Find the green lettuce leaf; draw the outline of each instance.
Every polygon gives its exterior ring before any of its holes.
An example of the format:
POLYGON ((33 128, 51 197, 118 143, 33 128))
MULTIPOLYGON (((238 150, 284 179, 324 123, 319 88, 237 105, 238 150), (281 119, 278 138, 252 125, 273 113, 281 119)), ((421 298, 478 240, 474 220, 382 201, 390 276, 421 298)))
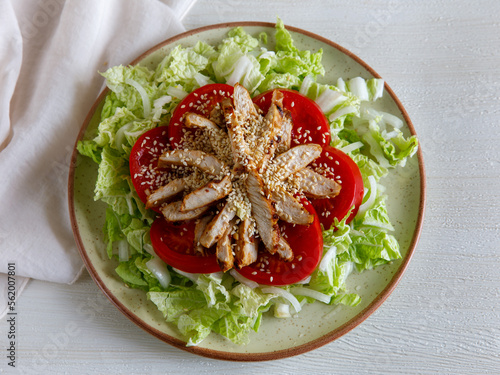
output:
POLYGON ((374 227, 389 231, 393 231, 394 229, 393 225, 391 224, 386 205, 387 196, 382 195, 376 198, 375 202, 371 208, 363 215, 362 219, 356 218, 356 225, 364 227, 374 227))
POLYGON ((232 295, 238 298, 235 303, 236 308, 237 307, 240 314, 252 317, 257 317, 263 312, 268 310, 270 306, 270 302, 275 296, 272 294, 264 293, 258 288, 253 289, 249 287, 244 284, 239 284, 230 291, 232 295))
POLYGON ((340 304, 353 307, 358 305, 361 301, 361 297, 357 294, 353 293, 347 293, 343 294, 339 294, 335 296, 333 296, 330 302, 331 305, 336 305, 340 304))
MULTIPOLYGON (((351 211, 345 217, 340 223, 336 218, 334 221, 334 225, 328 230, 323 231, 323 237, 324 249, 323 256, 327 254, 330 250, 336 253, 325 266, 324 272, 318 267, 313 273, 309 285, 310 288, 331 296, 345 289, 345 280, 352 269, 352 265, 349 258, 345 259, 340 259, 337 255, 347 252, 351 245, 350 230, 350 226, 345 223, 351 211)), ((324 262, 322 258, 320 265, 324 262)))
POLYGON ((149 284, 144 278, 143 272, 137 267, 136 262, 136 258, 133 258, 125 262, 121 262, 116 268, 115 271, 122 279, 127 285, 133 288, 138 288, 147 291, 149 290, 149 284))
POLYGON ((129 82, 134 81, 144 89, 150 102, 150 106, 155 98, 159 96, 158 87, 153 82, 154 72, 145 67, 138 65, 125 67, 121 65, 109 69, 102 74, 106 79, 106 84, 110 90, 114 92, 117 100, 123 103, 129 111, 133 112, 137 116, 145 117, 144 114, 152 108, 144 108, 143 99, 138 89, 129 82))
POLYGON ((102 121, 114 115, 116 111, 116 109, 124 106, 125 104, 117 98, 117 96, 115 92, 111 91, 108 95, 106 95, 103 107, 101 111, 101 121, 102 121))
POLYGON ((157 83, 165 82, 169 85, 173 86, 178 84, 182 86, 185 91, 190 92, 195 88, 199 87, 195 78, 197 74, 206 74, 212 69, 210 65, 211 61, 217 54, 213 48, 205 43, 199 42, 192 48, 183 48, 179 45, 168 55, 164 59, 158 66, 153 77, 157 83))
POLYGON ((398 129, 392 130, 398 134, 393 138, 384 137, 378 124, 374 121, 370 121, 369 130, 365 135, 364 139, 370 142, 370 146, 371 147, 370 152, 376 156, 379 162, 381 162, 379 154, 381 150, 383 156, 390 166, 404 165, 407 158, 412 156, 417 152, 418 146, 418 141, 415 135, 405 138, 402 132, 398 129), (369 137, 370 137, 375 141, 371 143, 369 137))
POLYGON ((300 79, 296 76, 289 73, 281 73, 271 72, 267 76, 262 82, 259 87, 259 91, 262 92, 276 88, 299 89, 300 85, 300 79))
POLYGON ((91 158, 95 163, 99 164, 102 160, 101 155, 102 150, 100 146, 92 140, 84 140, 82 141, 78 141, 77 145, 77 149, 80 154, 91 158))
POLYGON ((254 50, 259 44, 258 40, 245 32, 243 28, 239 27, 232 30, 228 33, 228 37, 224 39, 217 49, 218 54, 217 58, 213 63, 214 74, 219 82, 225 82, 232 73, 237 62, 241 57, 250 51, 254 50))
POLYGON ((150 210, 146 210, 143 202, 141 201, 132 185, 129 169, 128 161, 116 151, 106 146, 103 149, 102 156, 102 160, 98 168, 98 175, 94 192, 94 199, 103 201, 110 205, 113 211, 120 215, 126 214, 135 216, 141 220, 147 220, 150 224, 154 217, 154 213, 150 210))
POLYGON ((398 243, 394 236, 390 235, 384 229, 369 227, 364 227, 359 229, 356 233, 351 234, 352 244, 355 250, 355 256, 353 257, 358 271, 362 271, 366 269, 371 269, 379 265, 385 264, 393 260, 402 258, 401 256, 398 243))

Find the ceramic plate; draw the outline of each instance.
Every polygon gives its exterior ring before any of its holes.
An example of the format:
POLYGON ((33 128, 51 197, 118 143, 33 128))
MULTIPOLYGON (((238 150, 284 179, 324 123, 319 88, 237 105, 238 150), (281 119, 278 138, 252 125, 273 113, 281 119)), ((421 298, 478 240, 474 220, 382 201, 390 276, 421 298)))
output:
MULTIPOLYGON (((127 288, 114 272, 117 262, 108 259, 102 233, 105 216, 105 203, 93 201, 93 192, 97 174, 97 165, 88 158, 80 156, 75 149, 70 170, 69 187, 69 204, 73 230, 79 250, 88 270, 95 281, 112 303, 130 319, 139 326, 156 337, 177 347, 204 356, 227 360, 250 361, 276 359, 299 354, 316 348, 340 337, 361 323, 380 306, 396 286, 406 268, 415 249, 422 225, 425 195, 425 180, 421 150, 409 161, 405 169, 398 169, 383 181, 389 197, 388 210, 396 229, 394 233, 400 244, 403 258, 388 265, 358 274, 352 274, 348 280, 348 290, 361 295, 362 301, 357 307, 329 306, 318 303, 305 305, 297 318, 277 319, 271 316, 264 318, 258 333, 252 332, 249 345, 239 346, 213 333, 198 346, 186 348, 183 338, 174 326, 166 323, 154 304, 148 301, 144 291, 127 288)), ((380 77, 375 71, 353 54, 336 44, 317 35, 292 27, 288 27, 298 48, 316 51, 320 48, 324 49, 323 62, 327 73, 318 81, 334 83, 338 77, 349 78, 360 76, 365 78, 380 77)), ((146 52, 132 63, 154 68, 176 45, 193 46, 199 39, 213 45, 219 43, 231 28, 242 26, 254 36, 265 30, 269 36, 269 42, 273 44, 274 24, 247 22, 214 25, 187 32, 166 41, 146 52)), ((416 133, 405 110, 391 89, 386 84, 384 97, 376 102, 377 107, 404 118, 406 135, 416 133)), ((93 138, 100 119, 101 110, 107 89, 98 98, 84 122, 77 140, 93 138)))

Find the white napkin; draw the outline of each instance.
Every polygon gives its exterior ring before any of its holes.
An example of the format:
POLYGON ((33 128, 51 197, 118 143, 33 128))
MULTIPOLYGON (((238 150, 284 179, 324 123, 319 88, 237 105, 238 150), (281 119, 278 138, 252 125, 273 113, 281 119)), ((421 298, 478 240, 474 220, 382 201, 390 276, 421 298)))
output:
POLYGON ((0 318, 5 315, 7 304, 7 281, 8 263, 15 263, 17 296, 30 278, 62 283, 73 283, 84 267, 75 245, 70 226, 67 203, 67 178, 72 149, 81 124, 103 86, 103 79, 98 73, 113 65, 126 64, 154 45, 185 30, 180 21, 196 0, 90 0, 86 1, 68 0, 1 0, 0 5, 0 126, 0 318))

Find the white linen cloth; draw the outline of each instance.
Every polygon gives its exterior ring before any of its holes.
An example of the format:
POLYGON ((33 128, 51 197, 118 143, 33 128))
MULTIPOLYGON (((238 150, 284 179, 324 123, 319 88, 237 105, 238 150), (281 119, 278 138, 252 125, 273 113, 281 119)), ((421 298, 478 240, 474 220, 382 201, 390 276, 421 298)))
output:
POLYGON ((128 63, 154 45, 185 30, 180 22, 195 0, 2 0, 0 4, 0 251, 0 318, 5 315, 7 306, 7 280, 8 262, 15 263, 17 297, 30 278, 61 283, 73 283, 83 270, 82 261, 77 251, 70 226, 67 202, 67 178, 72 149, 83 120, 103 86, 104 78, 97 73, 111 66, 128 63))

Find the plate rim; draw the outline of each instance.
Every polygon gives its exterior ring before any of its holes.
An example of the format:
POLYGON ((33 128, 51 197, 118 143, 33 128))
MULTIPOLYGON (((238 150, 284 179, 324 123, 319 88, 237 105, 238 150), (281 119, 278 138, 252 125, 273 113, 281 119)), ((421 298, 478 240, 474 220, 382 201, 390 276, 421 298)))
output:
MULTIPOLYGON (((106 87, 99 95, 94 102, 83 122, 75 142, 69 167, 68 186, 68 207, 72 230, 78 250, 91 277, 105 295, 115 306, 122 313, 135 324, 150 334, 167 343, 182 350, 205 357, 216 359, 243 362, 249 362, 275 360, 295 356, 318 348, 336 340, 358 326, 377 310, 393 291, 398 284, 407 268, 415 252, 421 233, 425 214, 426 192, 426 177, 422 150, 420 141, 417 152, 418 166, 420 177, 420 198, 418 214, 414 232, 407 252, 396 272, 386 286, 369 305, 344 324, 318 338, 303 344, 291 348, 268 352, 246 353, 223 351, 195 346, 187 347, 186 342, 163 332, 147 324, 124 305, 106 286, 91 262, 86 252, 77 223, 74 202, 74 178, 78 152, 76 146, 78 141, 82 139, 98 107, 110 90, 106 87)), ((248 26, 257 27, 275 28, 276 23, 268 22, 244 21, 242 22, 228 22, 209 25, 193 29, 164 40, 146 51, 132 61, 129 65, 135 65, 155 51, 184 38, 210 30, 248 26)), ((285 24, 287 30, 301 34, 331 46, 353 59, 376 78, 382 78, 379 74, 359 57, 340 45, 326 38, 312 32, 285 24)), ((384 79, 384 88, 391 97, 403 116, 411 134, 416 135, 413 124, 406 110, 394 92, 384 79)))

